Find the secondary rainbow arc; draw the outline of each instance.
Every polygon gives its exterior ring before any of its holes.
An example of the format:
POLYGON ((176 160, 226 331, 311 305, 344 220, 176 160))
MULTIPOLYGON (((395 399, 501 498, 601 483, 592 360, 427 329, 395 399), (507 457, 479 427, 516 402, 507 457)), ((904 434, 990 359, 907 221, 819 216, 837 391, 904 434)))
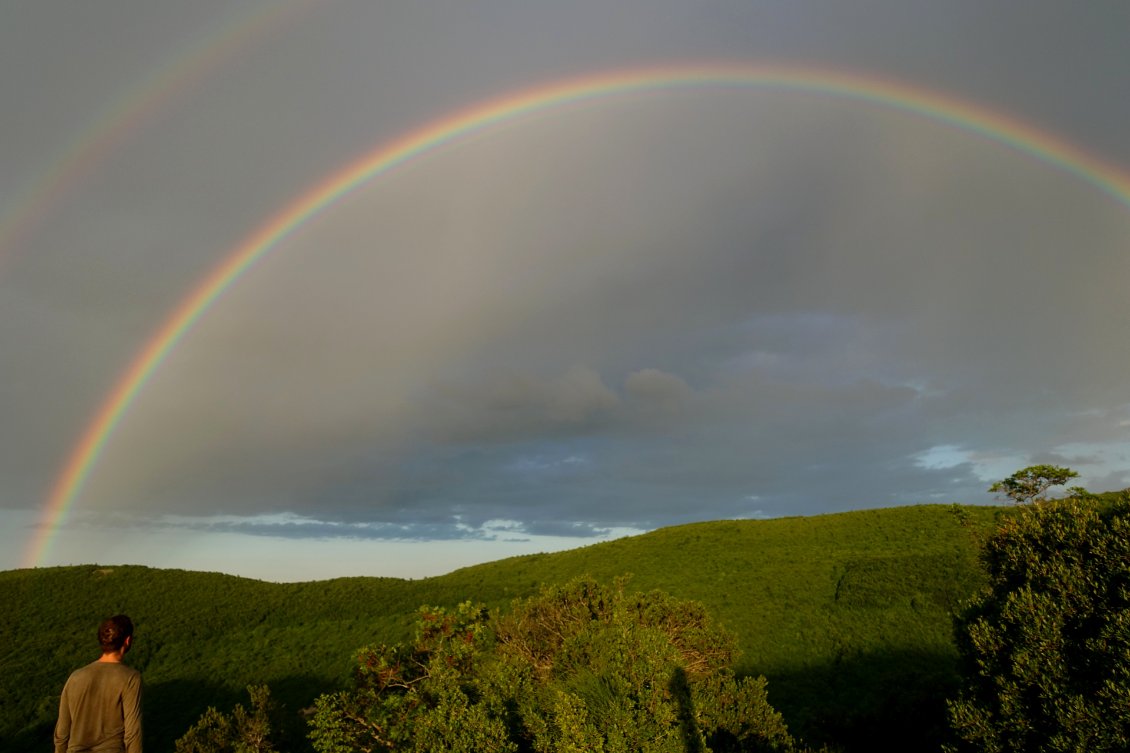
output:
POLYGON ((233 13, 232 18, 201 38, 194 40, 104 106, 92 120, 84 125, 26 187, 0 213, 0 266, 7 263, 18 247, 64 197, 131 136, 194 86, 205 80, 242 52, 312 7, 316 0, 291 0, 233 13))
POLYGON ((146 382, 211 304, 285 238, 350 192, 410 160, 442 146, 521 116, 626 93, 700 86, 807 92, 861 101, 914 114, 951 125, 1029 155, 1089 183, 1125 206, 1130 208, 1130 175, 1063 139, 1016 118, 948 95, 885 78, 810 67, 721 63, 666 66, 601 73, 530 88, 463 109, 378 146, 327 177, 279 211, 225 256, 222 262, 190 291, 135 357, 89 423, 54 484, 45 503, 38 532, 25 553, 25 566, 37 566, 47 556, 53 535, 65 519, 115 429, 146 382))

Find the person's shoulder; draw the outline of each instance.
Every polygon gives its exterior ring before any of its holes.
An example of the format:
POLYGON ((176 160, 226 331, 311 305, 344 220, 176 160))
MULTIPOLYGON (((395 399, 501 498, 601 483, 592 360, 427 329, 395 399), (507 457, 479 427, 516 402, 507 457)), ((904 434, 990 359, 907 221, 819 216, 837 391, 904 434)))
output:
POLYGON ((100 662, 94 661, 73 670, 68 677, 67 684, 81 683, 88 677, 99 671, 97 667, 100 662))
POLYGON ((96 660, 95 660, 72 671, 71 675, 72 677, 99 671, 98 666, 102 663, 96 660))

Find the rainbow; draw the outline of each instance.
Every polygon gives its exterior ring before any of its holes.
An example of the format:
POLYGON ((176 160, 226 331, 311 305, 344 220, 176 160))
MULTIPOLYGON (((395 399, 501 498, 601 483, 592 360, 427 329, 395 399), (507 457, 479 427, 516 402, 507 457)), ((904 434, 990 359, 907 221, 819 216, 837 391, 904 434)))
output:
POLYGON ((140 81, 109 102, 91 121, 79 130, 22 193, 0 215, 0 264, 6 264, 12 257, 15 249, 57 204, 131 135, 153 120, 173 102, 253 43, 297 18, 300 11, 312 6, 312 0, 298 0, 289 4, 271 3, 225 20, 202 39, 195 39, 140 81))
POLYGON ((656 92, 693 87, 745 89, 810 93, 842 98, 902 111, 956 127, 1033 157, 1090 184, 1130 208, 1130 176, 1059 137, 1012 117, 941 93, 874 76, 798 66, 720 63, 676 65, 610 72, 559 81, 512 93, 450 114, 369 151, 298 196, 227 254, 223 261, 191 290, 136 356, 102 404, 69 457, 45 503, 37 532, 26 553, 25 566, 37 566, 46 556, 54 533, 65 519, 110 437, 141 389, 170 352, 217 299, 279 243, 353 190, 424 154, 503 123, 534 114, 629 93, 656 92))

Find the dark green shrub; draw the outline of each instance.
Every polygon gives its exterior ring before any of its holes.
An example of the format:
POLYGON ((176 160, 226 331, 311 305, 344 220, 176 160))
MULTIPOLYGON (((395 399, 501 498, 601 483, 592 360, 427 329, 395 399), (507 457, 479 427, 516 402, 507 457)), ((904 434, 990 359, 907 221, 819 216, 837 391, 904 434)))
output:
POLYGON ((983 556, 990 584, 956 619, 956 637, 964 674, 963 690, 949 705, 950 720, 957 739, 949 750, 997 752, 1012 751, 1124 751, 1130 748, 1130 500, 1125 496, 1102 509, 1093 502, 1073 499, 1037 504, 1009 517, 986 543, 983 556))

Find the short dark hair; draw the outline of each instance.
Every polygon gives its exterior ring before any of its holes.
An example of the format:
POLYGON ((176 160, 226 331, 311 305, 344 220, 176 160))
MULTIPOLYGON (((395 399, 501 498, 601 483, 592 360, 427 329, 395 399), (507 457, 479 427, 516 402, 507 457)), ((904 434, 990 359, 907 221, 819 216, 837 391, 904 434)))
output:
POLYGON ((104 620, 100 625, 98 631, 98 637, 103 653, 115 652, 122 648, 127 638, 133 635, 134 627, 130 618, 122 613, 104 620))

